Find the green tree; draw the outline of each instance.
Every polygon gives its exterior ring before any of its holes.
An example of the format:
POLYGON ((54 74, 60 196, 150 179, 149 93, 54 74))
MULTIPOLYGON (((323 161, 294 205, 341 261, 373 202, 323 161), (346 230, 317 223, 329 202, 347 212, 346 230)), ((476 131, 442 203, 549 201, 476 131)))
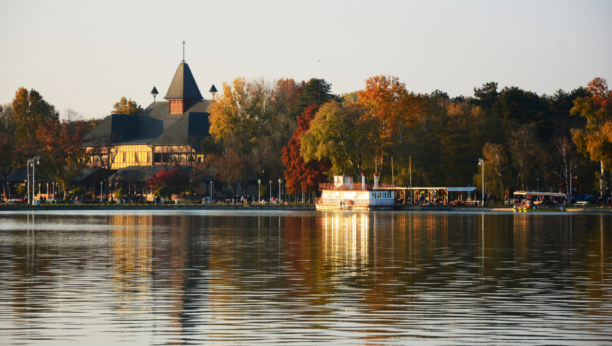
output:
POLYGON ((498 83, 496 82, 490 82, 485 84, 480 88, 474 88, 474 98, 472 102, 482 107, 485 112, 490 112, 497 101, 499 94, 497 91, 498 83))
POLYGON ((351 103, 343 106, 339 102, 333 101, 322 106, 310 124, 310 129, 301 136, 301 153, 305 162, 328 159, 333 163, 331 173, 344 173, 361 175, 364 163, 369 160, 373 160, 378 143, 372 138, 377 138, 377 130, 380 126, 378 118, 371 116, 365 107, 355 103, 351 103))
POLYGON ((134 101, 130 99, 128 100, 124 97, 122 97, 119 102, 115 103, 111 112, 113 114, 121 114, 136 115, 140 114, 144 109, 134 101))
POLYGON ((332 84, 327 82, 323 79, 312 78, 304 85, 302 94, 299 100, 296 108, 293 114, 293 118, 296 118, 302 114, 309 105, 316 105, 320 106, 331 101, 341 101, 340 97, 331 93, 332 84))

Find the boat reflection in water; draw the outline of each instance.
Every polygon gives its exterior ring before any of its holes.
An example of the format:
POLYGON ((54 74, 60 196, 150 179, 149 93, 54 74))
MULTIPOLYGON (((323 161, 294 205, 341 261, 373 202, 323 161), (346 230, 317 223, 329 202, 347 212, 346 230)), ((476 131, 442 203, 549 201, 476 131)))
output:
POLYGON ((478 341, 485 343, 612 343, 612 216, 599 215, 568 216, 523 214, 501 215, 397 212, 207 213, 144 214, 0 214, 0 288, 4 294, 0 310, 1 339, 6 343, 36 344, 51 340, 64 343, 198 343, 211 342, 233 344, 285 342, 409 343, 422 342, 466 344, 478 341))

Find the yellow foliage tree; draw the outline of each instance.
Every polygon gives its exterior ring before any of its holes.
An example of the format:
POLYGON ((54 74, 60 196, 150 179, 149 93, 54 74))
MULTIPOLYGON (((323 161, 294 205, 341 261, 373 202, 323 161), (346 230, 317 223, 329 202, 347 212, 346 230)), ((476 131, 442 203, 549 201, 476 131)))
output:
POLYGON ((588 97, 580 97, 574 101, 574 106, 571 110, 571 115, 578 115, 583 117, 588 121, 584 129, 572 129, 572 138, 580 152, 594 161, 600 162, 600 193, 603 199, 605 192, 605 168, 612 169, 612 91, 609 90, 606 80, 601 78, 596 78, 587 84, 587 89, 592 95, 588 97))
POLYGON ((114 104, 112 114, 121 114, 136 115, 140 114, 144 109, 134 101, 130 99, 128 100, 123 96, 120 101, 114 104))

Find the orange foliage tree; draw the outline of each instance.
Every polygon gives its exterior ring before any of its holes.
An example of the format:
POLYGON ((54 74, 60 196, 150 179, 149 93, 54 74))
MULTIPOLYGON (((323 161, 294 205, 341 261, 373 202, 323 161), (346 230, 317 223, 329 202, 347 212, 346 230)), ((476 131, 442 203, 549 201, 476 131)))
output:
POLYGON ((404 137, 410 133, 406 130, 412 127, 429 114, 430 110, 430 106, 427 95, 416 94, 407 90, 405 84, 399 81, 398 77, 386 76, 381 75, 367 79, 365 89, 357 92, 358 102, 369 110, 370 115, 378 119, 380 126, 377 132, 377 136, 376 140, 379 144, 375 154, 382 160, 386 156, 390 156, 391 147, 401 147, 404 137))

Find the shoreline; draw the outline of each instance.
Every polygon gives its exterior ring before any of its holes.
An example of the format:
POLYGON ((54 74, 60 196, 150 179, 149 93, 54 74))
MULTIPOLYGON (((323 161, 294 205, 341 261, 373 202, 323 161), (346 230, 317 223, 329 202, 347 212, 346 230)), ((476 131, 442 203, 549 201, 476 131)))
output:
MULTIPOLYGON (((202 210, 212 211, 217 210, 281 211, 316 211, 315 205, 253 205, 249 206, 239 205, 197 205, 181 204, 177 205, 173 204, 161 205, 89 205, 54 205, 32 206, 0 206, 0 212, 21 211, 28 211, 32 212, 41 211, 124 211, 129 210, 138 211, 159 210, 166 211, 170 210, 177 211, 183 210, 187 211, 202 210)), ((435 208, 422 208, 419 206, 411 206, 392 210, 396 211, 421 212, 433 212, 437 213, 450 212, 469 212, 502 213, 515 213, 512 208, 506 207, 455 207, 451 208, 445 207, 435 208)), ((606 208, 570 208, 563 211, 539 210, 517 213, 515 214, 534 214, 532 213, 562 215, 567 213, 574 214, 608 214, 612 215, 612 209, 606 208)))

